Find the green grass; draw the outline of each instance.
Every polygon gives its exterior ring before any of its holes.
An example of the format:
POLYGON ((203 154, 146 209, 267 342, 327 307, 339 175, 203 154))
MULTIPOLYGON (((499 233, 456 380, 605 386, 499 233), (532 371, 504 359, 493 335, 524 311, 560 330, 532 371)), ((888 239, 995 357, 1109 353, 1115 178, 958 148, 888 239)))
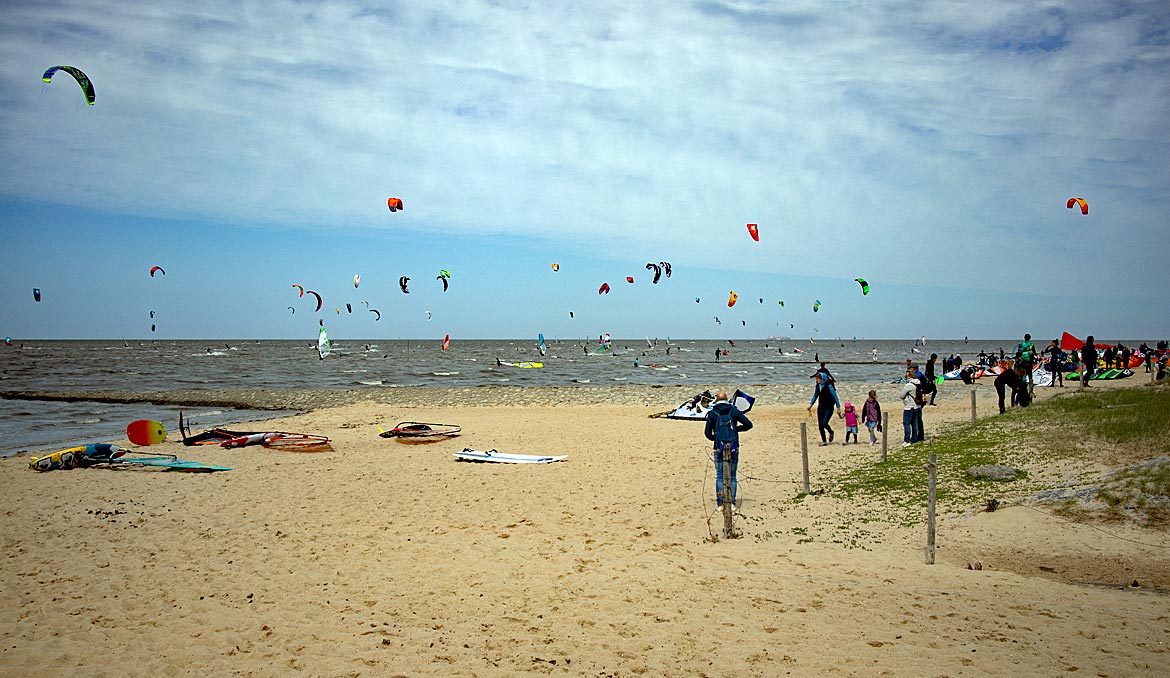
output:
MULTIPOLYGON (((890 521, 911 524, 921 520, 927 492, 927 475, 924 468, 931 453, 937 456, 937 499, 940 513, 983 509, 991 504, 1022 500, 1032 494, 1068 482, 1068 478, 1046 477, 1044 470, 1056 462, 1071 459, 1084 463, 1086 483, 1102 485, 1096 498, 1108 508, 1096 517, 1128 516, 1147 524, 1165 524, 1170 518, 1170 459, 1144 465, 1138 464, 1170 453, 1170 388, 1145 386, 1125 389, 1102 389, 1068 393, 971 424, 953 424, 926 443, 890 450, 888 461, 841 469, 827 488, 830 495, 860 503, 881 502, 890 521), (967 477, 967 468, 995 463, 1019 469, 1032 468, 1011 480, 997 481, 967 477), (1094 464, 1125 470, 1103 481, 1092 470, 1094 464)), ((1078 511, 1074 501, 1065 511, 1068 516, 1078 511)))

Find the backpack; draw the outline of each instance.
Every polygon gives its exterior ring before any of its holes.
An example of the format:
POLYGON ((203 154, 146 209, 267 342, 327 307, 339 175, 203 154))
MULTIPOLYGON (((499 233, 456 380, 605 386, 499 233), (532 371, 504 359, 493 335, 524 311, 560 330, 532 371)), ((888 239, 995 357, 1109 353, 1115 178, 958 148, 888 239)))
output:
POLYGON ((1024 362, 1032 362, 1034 358, 1034 345, 1030 342, 1022 342, 1019 346, 1019 351, 1020 359, 1024 362))
POLYGON ((918 406, 923 406, 927 403, 926 397, 930 392, 925 390, 921 382, 915 388, 914 401, 918 406))
POLYGON ((734 419, 729 408, 727 414, 719 413, 716 414, 716 420, 714 436, 717 442, 721 443, 734 441, 736 438, 736 431, 734 419))

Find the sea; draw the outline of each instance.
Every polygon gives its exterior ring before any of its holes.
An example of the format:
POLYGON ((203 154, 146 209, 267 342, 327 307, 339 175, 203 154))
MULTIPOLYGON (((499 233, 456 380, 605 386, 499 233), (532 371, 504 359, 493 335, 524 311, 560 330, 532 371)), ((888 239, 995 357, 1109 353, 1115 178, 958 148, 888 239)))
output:
POLYGON ((17 340, 0 347, 0 394, 24 391, 129 391, 143 394, 140 404, 0 398, 0 456, 124 438, 126 424, 137 419, 154 419, 174 428, 180 410, 201 429, 277 417, 290 413, 226 408, 156 405, 149 403, 149 392, 178 390, 377 389, 407 389, 420 387, 665 385, 694 384, 697 392, 707 388, 808 381, 818 361, 825 362, 839 382, 880 383, 900 379, 906 358, 923 362, 934 352, 942 358, 957 354, 970 363, 981 350, 1012 352, 1017 340, 930 340, 794 339, 776 337, 753 340, 612 339, 608 346, 596 339, 548 340, 543 356, 535 339, 453 341, 445 352, 439 340, 335 340, 330 355, 320 359, 315 342, 300 340, 177 340, 173 341, 17 340))

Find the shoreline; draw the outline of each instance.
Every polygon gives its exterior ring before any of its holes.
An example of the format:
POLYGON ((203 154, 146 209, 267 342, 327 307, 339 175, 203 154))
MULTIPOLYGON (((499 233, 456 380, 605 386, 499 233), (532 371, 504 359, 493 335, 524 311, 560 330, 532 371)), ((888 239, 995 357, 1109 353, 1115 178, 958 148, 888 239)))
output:
MULTIPOLYGON (((805 383, 751 384, 719 384, 640 385, 636 384, 535 386, 531 385, 489 385, 458 387, 412 387, 390 388, 229 390, 212 389, 189 389, 158 391, 106 390, 48 391, 0 391, 0 399, 55 401, 88 401, 110 403, 150 403, 159 405, 210 406, 272 411, 291 410, 306 412, 367 402, 397 406, 486 407, 517 405, 575 406, 604 405, 636 405, 674 407, 703 391, 724 389, 730 392, 740 388, 754 397, 757 405, 794 405, 806 403, 812 392, 812 382, 811 378, 805 383)), ((843 403, 846 397, 862 401, 869 389, 875 390, 883 401, 895 397, 903 384, 837 381, 837 389, 843 403)), ((966 397, 972 387, 955 381, 964 388, 940 387, 937 401, 966 397)), ((990 381, 984 388, 991 389, 990 381)))

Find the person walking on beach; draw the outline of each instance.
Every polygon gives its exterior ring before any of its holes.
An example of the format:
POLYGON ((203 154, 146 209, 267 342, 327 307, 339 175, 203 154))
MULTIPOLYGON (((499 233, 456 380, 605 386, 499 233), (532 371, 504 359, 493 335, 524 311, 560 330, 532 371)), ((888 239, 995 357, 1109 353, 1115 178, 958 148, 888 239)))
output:
POLYGON ((716 504, 722 509, 725 479, 723 467, 724 455, 724 446, 728 447, 730 467, 730 494, 733 510, 737 510, 737 471, 739 451, 739 433, 752 429, 752 422, 730 402, 726 391, 718 391, 715 400, 706 416, 705 437, 714 442, 714 461, 716 469, 716 504))
POLYGON ((818 404, 818 427, 823 446, 830 444, 835 436, 830 424, 835 407, 838 416, 842 416, 840 403, 831 377, 827 377, 823 371, 817 371, 813 376, 816 381, 814 393, 810 401, 807 411, 811 416, 813 404, 818 404))
POLYGON ((876 391, 870 390, 868 393, 868 397, 862 408, 862 421, 866 425, 869 432, 870 440, 870 446, 876 445, 877 440, 875 431, 881 431, 881 408, 876 396, 876 391))
POLYGON ((1080 353, 1081 363, 1081 379, 1083 387, 1089 387, 1088 381, 1092 378, 1096 368, 1098 357, 1093 336, 1089 335, 1086 339, 1080 353))
POLYGON ((1059 345, 1058 340, 1053 339, 1050 344, 1043 353, 1050 355, 1047 365, 1047 369, 1052 375, 1049 387, 1056 387, 1059 381, 1059 386, 1063 387, 1063 365, 1065 358, 1064 352, 1059 345))
POLYGON ((858 416, 854 407, 850 401, 845 401, 843 410, 846 427, 845 441, 844 444, 846 445, 850 444, 850 435, 852 435, 854 444, 858 444, 858 416))
POLYGON ((905 382, 900 395, 903 405, 903 416, 904 438, 903 447, 907 447, 918 440, 921 427, 921 410, 918 403, 919 383, 916 374, 916 370, 912 365, 907 368, 905 376, 905 382))

